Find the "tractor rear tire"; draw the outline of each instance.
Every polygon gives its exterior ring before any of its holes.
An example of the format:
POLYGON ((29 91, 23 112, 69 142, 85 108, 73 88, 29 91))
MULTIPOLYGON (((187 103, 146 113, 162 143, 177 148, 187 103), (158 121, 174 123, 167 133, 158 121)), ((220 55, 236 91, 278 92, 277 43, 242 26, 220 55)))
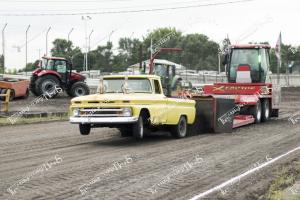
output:
POLYGON ((47 94, 47 93, 51 95, 52 96, 48 98, 53 98, 57 96, 58 94, 55 89, 55 85, 56 87, 60 86, 60 82, 59 82, 58 78, 52 75, 47 75, 40 77, 36 80, 35 87, 35 91, 38 96, 45 94, 47 94))
POLYGON ((255 121, 253 121, 257 124, 261 122, 262 118, 262 109, 261 102, 259 99, 257 103, 255 106, 251 106, 250 109, 250 114, 254 117, 255 121))
POLYGON ((29 91, 36 96, 38 96, 38 95, 35 89, 36 87, 35 88, 36 83, 35 85, 37 77, 36 75, 32 75, 31 80, 30 78, 29 91))
POLYGON ((89 124, 79 124, 79 128, 81 135, 89 135, 91 130, 91 125, 89 124))
POLYGON ((90 91, 89 88, 86 83, 82 82, 77 82, 73 84, 69 92, 68 91, 68 95, 70 92, 71 96, 70 94, 71 97, 76 97, 80 96, 89 95, 90 91))
POLYGON ((31 93, 35 96, 39 96, 35 90, 35 85, 30 85, 29 89, 31 93))
POLYGON ((183 138, 187 136, 187 121, 185 116, 181 116, 179 120, 177 125, 171 127, 171 134, 174 138, 179 139, 183 138))
POLYGON ((262 117, 261 121, 264 122, 268 121, 270 117, 271 114, 270 109, 270 104, 269 99, 263 99, 262 102, 262 109, 261 107, 262 111, 262 117))

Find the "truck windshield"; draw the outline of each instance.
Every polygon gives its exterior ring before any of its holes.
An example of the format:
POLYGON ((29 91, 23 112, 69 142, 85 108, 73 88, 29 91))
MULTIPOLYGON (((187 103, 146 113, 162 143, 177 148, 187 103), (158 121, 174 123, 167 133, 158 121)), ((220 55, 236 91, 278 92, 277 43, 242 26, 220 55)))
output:
MULTIPOLYGON (((129 78, 127 83, 129 91, 135 93, 152 93, 152 88, 149 80, 148 79, 140 78, 129 78)), ((125 85, 125 79, 123 78, 117 78, 113 79, 104 79, 103 81, 105 92, 106 93, 119 93, 123 92, 123 89, 122 89, 125 85)))

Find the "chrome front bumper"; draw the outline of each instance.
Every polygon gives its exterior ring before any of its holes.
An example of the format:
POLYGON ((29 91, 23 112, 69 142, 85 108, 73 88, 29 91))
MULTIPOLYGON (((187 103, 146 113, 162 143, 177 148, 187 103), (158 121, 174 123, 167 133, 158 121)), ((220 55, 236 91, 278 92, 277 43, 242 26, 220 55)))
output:
POLYGON ((138 118, 136 117, 70 117, 70 123, 75 124, 127 124, 134 123, 138 121, 138 118))

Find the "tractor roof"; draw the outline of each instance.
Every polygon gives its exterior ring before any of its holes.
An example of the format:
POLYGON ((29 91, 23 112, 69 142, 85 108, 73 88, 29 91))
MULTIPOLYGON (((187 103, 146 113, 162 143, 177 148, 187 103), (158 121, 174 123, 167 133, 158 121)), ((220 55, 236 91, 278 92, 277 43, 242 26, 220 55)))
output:
POLYGON ((245 45, 240 44, 238 45, 231 45, 230 48, 245 49, 254 49, 259 48, 270 49, 271 47, 270 45, 264 44, 243 44, 245 45))
POLYGON ((55 57, 43 56, 42 58, 50 60, 68 60, 66 58, 60 57, 55 57))

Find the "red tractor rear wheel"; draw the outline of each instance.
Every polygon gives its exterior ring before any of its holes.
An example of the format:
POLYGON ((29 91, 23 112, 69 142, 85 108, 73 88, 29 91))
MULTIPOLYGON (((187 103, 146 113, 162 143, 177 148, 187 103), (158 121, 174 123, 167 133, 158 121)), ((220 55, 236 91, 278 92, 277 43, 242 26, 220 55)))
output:
POLYGON ((44 94, 50 94, 52 98, 58 95, 57 91, 54 88, 60 86, 60 82, 59 82, 58 78, 52 75, 46 75, 41 77, 40 77, 36 80, 35 87, 35 91, 38 96, 44 94))

